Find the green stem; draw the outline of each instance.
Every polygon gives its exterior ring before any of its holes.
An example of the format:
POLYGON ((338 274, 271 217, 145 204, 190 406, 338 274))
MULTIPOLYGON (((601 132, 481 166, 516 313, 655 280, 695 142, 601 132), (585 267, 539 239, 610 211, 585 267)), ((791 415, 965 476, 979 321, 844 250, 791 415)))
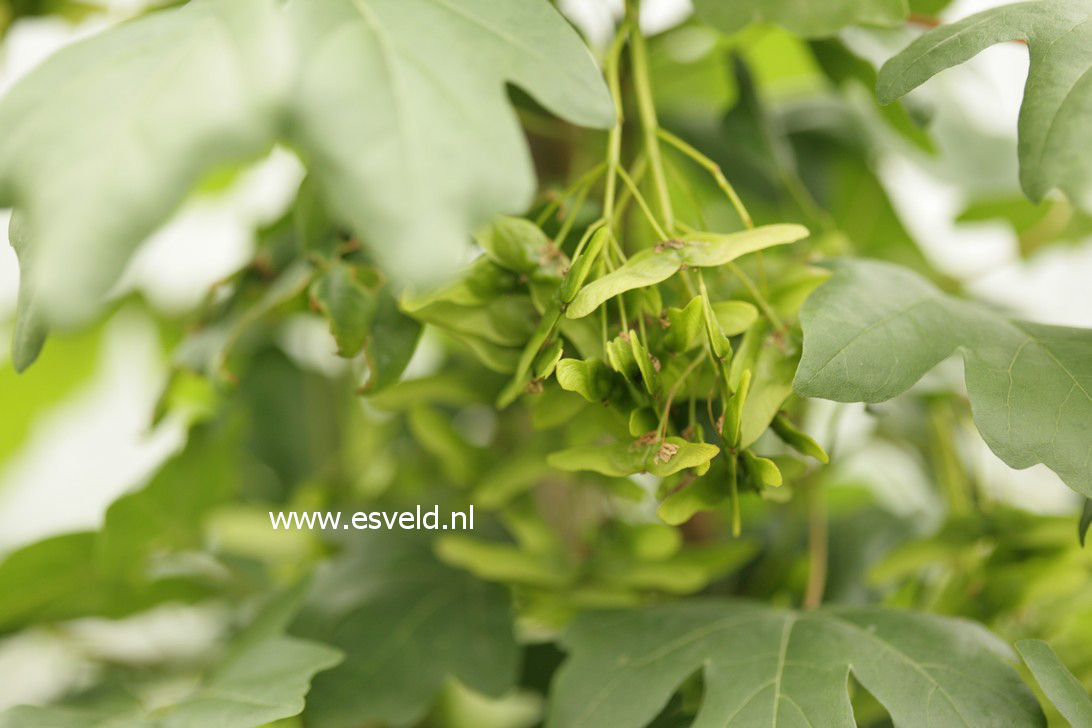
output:
MULTIPOLYGON (((704 353, 695 357, 679 376, 672 386, 668 393, 658 429, 660 439, 663 440, 666 436, 668 420, 672 404, 679 387, 683 384, 700 362, 704 360, 704 353)), ((693 420, 693 414, 691 411, 691 420, 693 420)), ((693 405, 693 399, 690 404, 693 405)))
POLYGON ((669 231, 674 229, 674 217, 660 150, 657 131, 659 127, 651 87, 646 41, 640 31, 638 0, 626 0, 626 20, 632 31, 630 47, 636 99, 649 161, 662 217, 669 231))
POLYGON ((572 206, 568 211, 555 237, 554 242, 557 248, 561 249, 566 239, 574 224, 591 188, 589 184, 581 188, 572 206))
POLYGON ((583 174, 568 187, 557 195, 540 213, 534 221, 537 226, 542 227, 561 206, 565 200, 586 187, 593 185, 606 168, 606 162, 601 162, 583 174))
MULTIPOLYGON (((636 158, 629 172, 630 179, 639 187, 642 182, 647 171, 647 158, 642 152, 636 158)), ((616 221, 621 221, 624 217, 629 203, 633 198, 633 194, 627 186, 618 197, 614 212, 616 221)))
POLYGON ((829 544, 825 500, 821 485, 817 482, 812 482, 806 485, 806 501, 808 513, 808 578, 803 605, 805 609, 815 609, 821 605, 827 579, 829 544))
POLYGON ((657 132, 658 136, 708 171, 723 193, 727 196, 740 218, 745 228, 750 229, 754 226, 752 217, 734 188, 724 175, 719 165, 694 147, 669 131, 659 128, 657 132))
POLYGON ((729 473, 730 504, 731 514, 731 531, 733 536, 738 538, 741 534, 741 513, 738 483, 738 461, 735 453, 724 453, 727 458, 729 473))
POLYGON ((622 24, 615 36, 607 56, 606 65, 606 75, 609 89, 613 100, 615 115, 615 124, 608 134, 607 171, 604 199, 604 215, 611 226, 614 220, 617 172, 620 167, 622 131, 624 120, 619 69, 621 53, 628 34, 628 24, 622 24))
POLYGON ((660 241, 666 241, 670 237, 667 233, 658 223, 651 209, 631 177, 625 170, 620 167, 617 169, 619 175, 628 188, 641 209, 650 225, 658 237, 660 241))

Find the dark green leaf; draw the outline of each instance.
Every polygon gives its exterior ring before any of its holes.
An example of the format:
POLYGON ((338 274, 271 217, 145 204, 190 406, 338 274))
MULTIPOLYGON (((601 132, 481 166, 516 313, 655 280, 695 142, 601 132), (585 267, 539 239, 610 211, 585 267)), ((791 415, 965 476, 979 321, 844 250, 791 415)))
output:
POLYGON ((456 678, 469 688, 496 697, 510 688, 516 676, 518 651, 513 634, 508 598, 503 588, 485 583, 435 561, 427 542, 386 532, 373 536, 355 532, 351 550, 317 580, 307 606, 293 631, 337 646, 346 652, 345 663, 317 678, 308 701, 307 724, 323 728, 353 727, 373 723, 411 724, 425 714, 446 678, 456 678))

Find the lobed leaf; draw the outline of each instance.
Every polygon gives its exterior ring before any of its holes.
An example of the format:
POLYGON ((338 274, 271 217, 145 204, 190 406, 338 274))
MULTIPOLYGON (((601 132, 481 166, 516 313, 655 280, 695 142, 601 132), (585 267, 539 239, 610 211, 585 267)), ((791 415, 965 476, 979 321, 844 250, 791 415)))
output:
POLYGON ((428 280, 448 274, 465 255, 467 233, 500 212, 517 212, 528 205, 535 190, 531 162, 504 86, 519 85, 545 106, 579 125, 610 126, 614 118, 611 100, 593 60, 575 32, 550 4, 532 0, 277 0, 197 1, 154 12, 64 48, 29 74, 0 101, 0 206, 19 205, 33 246, 21 257, 36 309, 48 325, 84 323, 117 280, 137 245, 163 222, 202 178, 222 167, 254 160, 280 141, 299 151, 331 217, 367 242, 386 268, 410 279, 428 280))
POLYGON ((1061 189, 1077 206, 1092 212, 1092 152, 1086 142, 1092 130, 1092 85, 1088 71, 1092 58, 1092 23, 1089 18, 1089 4, 1084 0, 1037 0, 993 8, 938 27, 921 36, 882 67, 876 90, 881 101, 887 102, 902 96, 944 69, 961 64, 988 47, 1006 41, 1021 40, 1027 43, 1031 61, 1018 123, 1020 179, 1024 191, 1032 200, 1039 201, 1052 189, 1061 189))
POLYGON ((987 444, 1006 464, 1019 469, 1044 462, 1073 489, 1087 496, 1092 495, 1092 449, 1087 430, 1092 418, 1092 331, 1033 323, 1007 318, 974 304, 947 296, 923 279, 903 268, 878 262, 845 260, 834 264, 835 275, 808 299, 800 314, 804 333, 803 356, 793 386, 800 395, 844 401, 880 402, 903 392, 954 350, 962 351, 974 420, 987 444))
POLYGON ((847 689, 850 673, 888 710, 896 726, 1046 726, 1044 718, 1032 694, 1005 660, 1011 651, 981 627, 968 622, 922 614, 867 607, 831 607, 805 612, 786 611, 748 602, 706 599, 622 612, 590 613, 579 616, 562 641, 570 654, 553 684, 547 726, 570 728, 610 725, 614 728, 638 728, 649 724, 689 676, 699 670, 704 683, 703 699, 693 726, 794 728, 807 725, 849 728, 856 725, 847 689))

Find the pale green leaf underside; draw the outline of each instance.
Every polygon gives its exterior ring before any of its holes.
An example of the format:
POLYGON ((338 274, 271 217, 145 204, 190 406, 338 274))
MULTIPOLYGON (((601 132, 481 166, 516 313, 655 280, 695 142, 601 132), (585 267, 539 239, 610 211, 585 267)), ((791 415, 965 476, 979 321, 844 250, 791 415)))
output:
POLYGON ((941 25, 922 36, 884 65, 878 77, 878 95, 885 103, 903 95, 946 68, 963 63, 987 47, 1010 40, 1027 41, 1031 61, 1018 123, 1021 184, 1029 197, 1037 201, 1054 188, 1060 189, 1082 208, 1092 210, 1092 153, 1087 142, 1092 132, 1092 3, 1087 0, 1043 0, 1006 5, 979 13, 955 23, 941 25))
POLYGON ((595 63, 567 22, 544 0, 232 0, 198 0, 181 7, 152 13, 62 50, 29 75, 0 102, 0 204, 24 211, 32 261, 27 282, 46 322, 68 324, 83 322, 118 278, 135 247, 172 213, 200 179, 218 168, 256 158, 280 141, 300 151, 333 217, 349 225, 393 272, 422 280, 450 273, 463 258, 471 231, 499 212, 521 212, 533 195, 534 175, 518 124, 506 98, 506 82, 520 86, 552 110, 576 123, 603 126, 613 123, 612 105, 595 63))
POLYGON ((623 612, 581 615, 563 640, 570 655, 554 684, 548 725, 557 728, 599 727, 636 728, 649 724, 687 677, 699 671, 704 681, 704 697, 693 726, 697 728, 852 728, 855 724, 847 689, 850 673, 889 710, 896 726, 936 726, 972 728, 1042 726, 1046 724, 1034 698, 1004 659, 1008 649, 976 624, 928 615, 864 607, 827 608, 800 614, 745 602, 698 599, 691 602, 623 612))
POLYGON ((1024 640, 1016 643, 1016 648, 1048 698, 1071 725, 1075 728, 1092 728, 1092 699, 1087 691, 1061 661, 1048 643, 1038 640, 1024 640))
POLYGON ((695 0, 695 9, 701 17, 724 32, 733 34, 752 23, 761 22, 774 23, 805 37, 824 37, 833 35, 846 26, 859 25, 893 26, 904 22, 908 11, 906 0, 760 0, 695 0))
POLYGON ((834 264, 835 276, 809 297, 800 315, 804 333, 803 356, 793 385, 800 395, 843 401, 880 402, 900 394, 957 348, 963 354, 969 396, 976 425, 990 448, 1010 466, 1021 469, 1042 462, 1056 472, 1073 490, 1092 496, 1092 337, 1092 331, 1032 323, 1008 318, 971 303, 947 296, 910 271, 884 263, 846 260, 834 264))

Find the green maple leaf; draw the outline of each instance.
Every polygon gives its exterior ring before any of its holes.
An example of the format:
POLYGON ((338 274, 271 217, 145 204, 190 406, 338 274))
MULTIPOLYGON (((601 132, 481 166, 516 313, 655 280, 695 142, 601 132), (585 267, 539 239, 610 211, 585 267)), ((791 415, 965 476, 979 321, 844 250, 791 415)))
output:
POLYGON ((787 611, 747 602, 705 599, 632 611, 587 614, 578 618, 562 642, 570 654, 553 685, 548 726, 571 728, 608 725, 617 728, 648 726, 687 677, 699 671, 704 682, 704 695, 694 727, 852 728, 855 724, 847 688, 850 673, 888 710, 897 726, 964 726, 968 728, 1046 726, 1034 697, 1005 660, 1011 652, 993 636, 974 623, 917 613, 866 607, 835 607, 806 612, 787 611))
POLYGON ((427 711, 447 677, 455 677, 471 689, 494 696, 502 695, 514 683, 519 653, 513 634, 509 601, 505 590, 437 562, 426 540, 387 533, 369 538, 357 531, 352 539, 352 550, 319 579, 294 631, 304 636, 338 646, 346 652, 346 662, 317 678, 308 703, 307 724, 322 728, 351 727, 373 723, 413 724, 427 711))
POLYGON ((257 158, 279 142, 298 150, 333 219, 348 225, 391 271, 421 279, 447 274, 464 255, 471 231, 499 212, 520 212, 531 200, 535 183, 528 152, 504 89, 507 82, 523 88, 544 105, 576 123, 603 126, 613 123, 612 102, 591 56, 575 32, 544 0, 273 0, 197 1, 115 27, 60 51, 23 79, 0 103, 0 206, 18 206, 26 224, 20 256, 34 300, 34 315, 50 325, 83 323, 116 281, 138 244, 167 218, 201 179, 221 168, 257 158))
POLYGON ((695 9, 702 18, 724 32, 734 33, 752 23, 761 22, 774 23, 800 35, 811 38, 832 36, 844 27, 851 25, 891 26, 900 24, 905 20, 908 10, 906 0, 826 0, 819 2, 808 0, 695 0, 695 9))
POLYGON ((1092 419, 1092 331, 1034 323, 1007 318, 975 304, 948 296, 914 273, 887 263, 845 260, 834 263, 835 276, 809 297, 800 314, 804 333, 803 356, 793 385, 799 395, 843 401, 880 402, 903 392, 956 349, 962 352, 974 420, 985 441, 1000 458, 1016 469, 1044 462, 1077 492, 1092 496, 1092 449, 1087 428, 1092 419))
POLYGON ((883 66, 879 75, 877 91, 881 101, 888 102, 912 90, 942 70, 964 62, 988 47, 1004 41, 1022 40, 1027 43, 1031 61, 1018 123, 1021 186, 1030 198, 1039 202, 1051 189, 1060 189, 1084 210, 1092 210, 1092 157, 1087 142, 1092 129, 1092 81, 1088 71, 1092 58, 1092 4, 1085 0, 1044 0, 1003 6, 978 13, 955 23, 942 25, 921 36, 883 66))

